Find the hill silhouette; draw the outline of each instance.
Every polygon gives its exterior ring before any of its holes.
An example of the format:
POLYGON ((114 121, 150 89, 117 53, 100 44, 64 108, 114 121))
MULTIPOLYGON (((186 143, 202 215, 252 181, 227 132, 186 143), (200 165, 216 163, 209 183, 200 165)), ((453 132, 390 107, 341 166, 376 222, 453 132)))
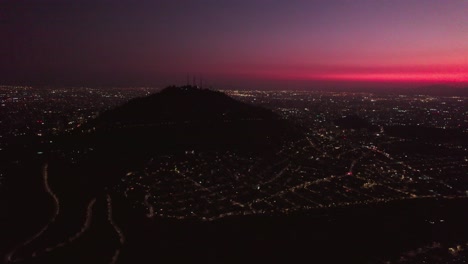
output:
POLYGON ((134 99, 121 106, 106 112, 86 125, 85 129, 94 130, 86 138, 98 148, 110 154, 115 155, 119 153, 126 156, 135 154, 142 155, 172 151, 187 150, 244 150, 256 152, 266 151, 279 145, 285 139, 296 134, 289 123, 270 110, 238 101, 221 92, 189 86, 177 87, 173 86, 147 97, 134 99))
POLYGON ((173 122, 220 121, 249 120, 269 120, 278 119, 277 115, 266 109, 241 102, 234 99, 221 92, 205 89, 201 89, 191 86, 176 87, 172 86, 165 89, 158 93, 146 97, 134 99, 123 105, 117 108, 102 114, 95 122, 98 126, 120 126, 139 125, 160 124, 166 122, 173 122))

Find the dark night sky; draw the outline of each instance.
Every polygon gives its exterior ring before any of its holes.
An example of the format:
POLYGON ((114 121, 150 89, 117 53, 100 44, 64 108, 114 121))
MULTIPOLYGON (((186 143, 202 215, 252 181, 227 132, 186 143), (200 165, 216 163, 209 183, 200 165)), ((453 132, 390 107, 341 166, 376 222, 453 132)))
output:
POLYGON ((0 84, 101 85, 153 85, 180 84, 185 81, 187 73, 202 75, 215 86, 281 88, 285 86, 342 86, 369 85, 380 87, 387 85, 408 86, 444 83, 460 86, 468 86, 468 0, 417 0, 291 1, 262 0, 148 1, 103 1, 73 0, 51 1, 36 0, 26 1, 16 0, 0 2, 0 84))

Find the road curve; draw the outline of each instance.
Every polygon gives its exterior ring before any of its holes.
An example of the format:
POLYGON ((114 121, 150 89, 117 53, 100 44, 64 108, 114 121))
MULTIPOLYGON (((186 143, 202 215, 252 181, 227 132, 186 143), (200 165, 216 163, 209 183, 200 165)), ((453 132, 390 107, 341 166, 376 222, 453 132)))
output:
MULTIPOLYGON (((71 243, 73 242, 80 237, 90 228, 92 220, 92 217, 93 207, 96 201, 96 198, 93 198, 89 203, 87 207, 85 220, 80 230, 72 236, 62 242, 50 247, 48 247, 43 251, 46 252, 50 252, 58 248, 66 246, 71 243)), ((37 253, 33 256, 33 257, 37 256, 37 253)))
POLYGON ((117 249, 113 255, 110 263, 112 264, 116 263, 120 253, 120 249, 123 245, 125 242, 125 237, 122 231, 113 220, 112 207, 112 199, 110 195, 108 193, 107 196, 107 206, 108 220, 110 224, 111 224, 115 231, 118 235, 119 236, 120 248, 117 249))
POLYGON ((4 259, 6 263, 17 262, 23 259, 19 258, 15 258, 15 255, 18 250, 24 247, 42 235, 55 221, 60 211, 60 203, 58 198, 56 194, 52 190, 48 182, 48 163, 45 163, 42 168, 42 173, 44 186, 44 190, 51 196, 54 202, 54 211, 47 224, 38 232, 16 247, 6 254, 5 259, 4 259))

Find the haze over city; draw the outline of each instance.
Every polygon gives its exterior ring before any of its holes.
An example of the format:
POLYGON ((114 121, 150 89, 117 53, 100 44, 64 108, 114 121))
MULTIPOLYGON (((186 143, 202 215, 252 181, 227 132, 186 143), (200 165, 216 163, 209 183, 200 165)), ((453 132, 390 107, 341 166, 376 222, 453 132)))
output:
POLYGON ((69 85, 109 86, 114 85, 163 85, 184 83, 187 74, 201 76, 211 85, 234 88, 259 87, 277 89, 287 88, 348 87, 413 87, 437 84, 466 87, 468 82, 468 2, 460 0, 447 1, 437 0, 420 1, 416 0, 377 1, 369 0, 346 1, 342 0, 332 1, 319 0, 309 1, 217 1, 213 0, 193 1, 7 1, 0 2, 1 61, 0 66, 0 80, 4 84, 69 85))

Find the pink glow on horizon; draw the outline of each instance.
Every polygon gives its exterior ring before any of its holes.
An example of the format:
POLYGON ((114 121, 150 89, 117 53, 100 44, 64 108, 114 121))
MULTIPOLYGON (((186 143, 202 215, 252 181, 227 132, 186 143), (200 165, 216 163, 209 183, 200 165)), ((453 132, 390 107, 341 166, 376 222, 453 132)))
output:
POLYGON ((349 73, 347 74, 326 74, 318 76, 312 76, 311 79, 334 80, 363 81, 378 81, 415 82, 468 82, 468 73, 349 73))
POLYGON ((245 69, 237 71, 225 72, 227 74, 256 79, 273 80, 285 80, 312 81, 316 80, 321 81, 339 81, 390 82, 410 82, 433 83, 449 83, 468 84, 468 66, 452 65, 441 65, 432 67, 426 66, 377 67, 367 67, 363 68, 357 67, 331 67, 324 69, 320 69, 320 67, 312 67, 309 69, 293 69, 286 67, 283 69, 279 68, 273 69, 245 69))

